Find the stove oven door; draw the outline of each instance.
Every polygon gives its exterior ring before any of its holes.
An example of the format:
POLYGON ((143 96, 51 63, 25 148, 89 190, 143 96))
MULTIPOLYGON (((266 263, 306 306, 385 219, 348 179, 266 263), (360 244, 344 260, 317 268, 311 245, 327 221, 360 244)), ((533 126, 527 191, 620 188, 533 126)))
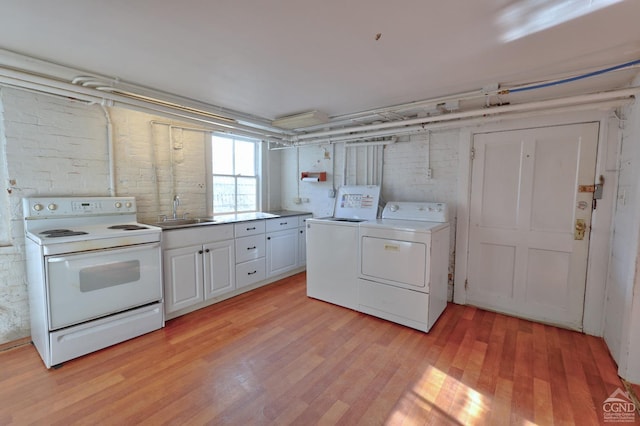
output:
POLYGON ((162 296, 161 271, 161 252, 159 243, 155 243, 121 248, 46 257, 47 272, 47 286, 49 305, 50 330, 54 330, 161 300, 162 296))

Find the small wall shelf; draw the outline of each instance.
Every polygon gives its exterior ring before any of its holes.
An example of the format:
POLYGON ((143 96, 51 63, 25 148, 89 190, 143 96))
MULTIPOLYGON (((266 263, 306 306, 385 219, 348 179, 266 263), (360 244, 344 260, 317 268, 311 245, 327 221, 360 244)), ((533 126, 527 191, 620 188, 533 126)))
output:
POLYGON ((326 172, 302 172, 301 175, 301 181, 313 182, 317 182, 326 181, 326 172))

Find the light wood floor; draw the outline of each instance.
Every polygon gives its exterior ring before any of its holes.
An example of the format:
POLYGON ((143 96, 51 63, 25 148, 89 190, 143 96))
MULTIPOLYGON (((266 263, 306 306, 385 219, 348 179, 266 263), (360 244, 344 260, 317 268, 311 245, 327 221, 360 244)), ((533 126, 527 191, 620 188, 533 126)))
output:
POLYGON ((176 425, 333 424, 434 424, 487 425, 510 424, 599 424, 603 422, 602 404, 610 394, 622 385, 602 339, 463 306, 451 304, 428 335, 411 329, 306 297, 305 274, 301 274, 168 322, 163 329, 66 363, 60 368, 47 371, 31 344, 0 352, 0 424, 176 425))

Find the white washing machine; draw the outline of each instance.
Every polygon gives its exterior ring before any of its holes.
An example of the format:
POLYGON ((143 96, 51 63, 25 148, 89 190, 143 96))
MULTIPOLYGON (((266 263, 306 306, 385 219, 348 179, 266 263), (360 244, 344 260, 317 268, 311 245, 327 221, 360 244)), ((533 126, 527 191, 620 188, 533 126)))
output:
POLYGON ((380 186, 346 186, 339 188, 334 209, 334 216, 325 218, 314 218, 306 220, 307 280, 307 296, 352 309, 357 310, 357 287, 358 279, 357 275, 358 253, 358 228, 361 223, 376 219, 377 214, 380 190, 380 186))
POLYGON ((381 219, 360 224, 359 229, 358 282, 357 310, 378 317, 414 328, 427 333, 447 306, 447 296, 449 255, 449 235, 448 210, 445 203, 389 202, 384 208, 381 219))

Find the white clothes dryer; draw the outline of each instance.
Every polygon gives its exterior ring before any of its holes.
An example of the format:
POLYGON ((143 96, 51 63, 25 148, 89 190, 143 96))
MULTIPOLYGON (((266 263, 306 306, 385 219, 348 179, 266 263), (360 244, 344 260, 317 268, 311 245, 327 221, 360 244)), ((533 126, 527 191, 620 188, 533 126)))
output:
POLYGON ((448 210, 445 203, 388 202, 384 208, 381 219, 360 224, 359 229, 358 282, 358 303, 357 310, 426 332, 431 328, 446 307, 447 299, 450 227, 448 221, 448 210))

